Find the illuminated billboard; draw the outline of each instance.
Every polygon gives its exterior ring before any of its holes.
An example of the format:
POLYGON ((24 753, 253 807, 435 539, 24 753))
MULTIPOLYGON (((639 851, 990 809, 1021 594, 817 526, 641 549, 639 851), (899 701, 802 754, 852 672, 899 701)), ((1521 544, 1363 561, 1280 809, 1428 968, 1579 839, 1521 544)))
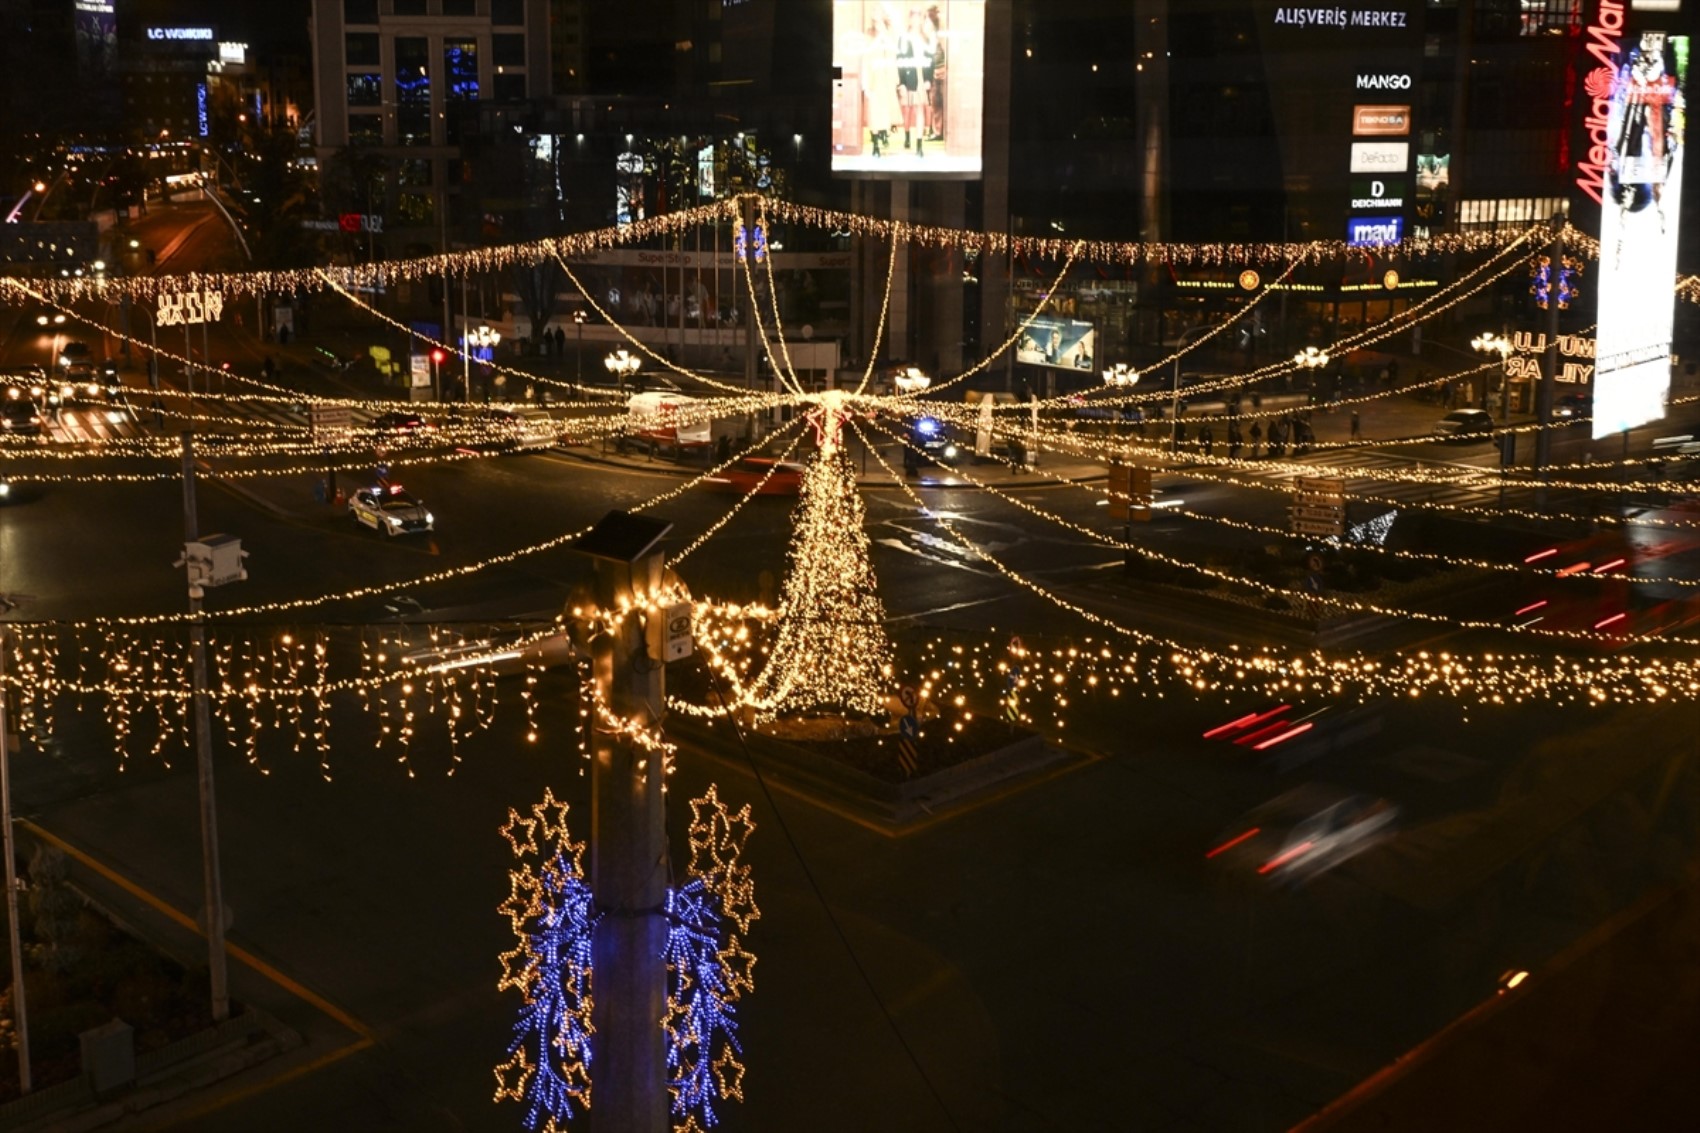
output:
POLYGON ((1017 362, 1075 371, 1091 371, 1096 368, 1095 327, 1094 323, 1049 316, 1038 316, 1029 321, 1017 345, 1016 358, 1017 362))
POLYGON ((985 0, 833 0, 833 120, 831 169, 834 173, 865 177, 973 179, 981 173, 984 61, 985 0))
POLYGON ((1681 214, 1684 96, 1691 40, 1656 30, 1623 31, 1609 62, 1595 54, 1598 65, 1583 80, 1590 106, 1588 162, 1598 169, 1597 194, 1584 182, 1579 187, 1600 202, 1600 255, 1596 291, 1598 301, 1592 435, 1598 439, 1663 417, 1669 389, 1678 229, 1681 214))

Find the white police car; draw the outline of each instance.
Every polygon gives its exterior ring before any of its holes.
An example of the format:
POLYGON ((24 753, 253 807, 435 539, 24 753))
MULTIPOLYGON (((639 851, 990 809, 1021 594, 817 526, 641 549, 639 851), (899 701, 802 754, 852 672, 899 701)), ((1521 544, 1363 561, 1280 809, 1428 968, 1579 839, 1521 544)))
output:
POLYGON ((422 503, 410 495, 399 485, 379 485, 357 490, 349 500, 348 509, 356 523, 392 536, 409 533, 430 532, 434 530, 434 517, 422 503))

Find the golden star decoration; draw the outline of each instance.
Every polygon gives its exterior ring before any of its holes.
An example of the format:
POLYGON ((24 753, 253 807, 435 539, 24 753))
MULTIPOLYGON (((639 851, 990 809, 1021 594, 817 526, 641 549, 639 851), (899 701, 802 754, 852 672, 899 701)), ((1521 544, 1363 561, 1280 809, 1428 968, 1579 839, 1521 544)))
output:
POLYGON ((537 914, 539 907, 538 902, 542 881, 532 870, 528 862, 518 870, 510 870, 510 896, 496 908, 499 913, 509 917, 514 933, 522 936, 526 935, 525 920, 537 914))
POLYGON ((516 810, 510 807, 508 811, 508 821, 499 829, 502 835, 509 843, 516 857, 523 857, 528 853, 535 854, 539 850, 536 836, 538 820, 523 818, 516 810))
POLYGON ((494 1098, 496 1102, 505 1099, 519 1100, 523 1098, 526 1087, 535 1068, 530 1062, 523 1047, 518 1047, 508 1061, 495 1067, 494 1071, 497 1082, 497 1088, 494 1098))
POLYGON ((735 934, 729 940, 726 948, 717 953, 726 976, 726 999, 734 1002, 745 991, 753 990, 753 967, 757 957, 741 948, 738 938, 735 934))
POLYGON ((711 1064, 721 1097, 743 1101, 742 1082, 745 1071, 744 1065, 738 1061, 729 1047, 711 1064))
POLYGON ((498 981, 497 990, 518 989, 529 1002, 531 998, 531 988, 537 978, 537 957, 526 940, 518 948, 501 954, 499 958, 504 971, 498 981))
POLYGON ((565 840, 567 836, 566 818, 569 807, 567 803, 556 800, 550 788, 546 787, 542 802, 532 805, 531 810, 538 823, 541 836, 548 841, 565 840))

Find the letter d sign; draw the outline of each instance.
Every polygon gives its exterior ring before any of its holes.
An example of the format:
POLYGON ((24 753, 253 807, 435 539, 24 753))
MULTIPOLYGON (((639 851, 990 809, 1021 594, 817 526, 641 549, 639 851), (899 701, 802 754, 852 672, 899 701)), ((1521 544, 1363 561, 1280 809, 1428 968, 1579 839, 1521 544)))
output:
POLYGON ((1385 188, 1385 183, 1380 180, 1372 180, 1370 184, 1370 196, 1379 199, 1385 197, 1386 193, 1385 188))

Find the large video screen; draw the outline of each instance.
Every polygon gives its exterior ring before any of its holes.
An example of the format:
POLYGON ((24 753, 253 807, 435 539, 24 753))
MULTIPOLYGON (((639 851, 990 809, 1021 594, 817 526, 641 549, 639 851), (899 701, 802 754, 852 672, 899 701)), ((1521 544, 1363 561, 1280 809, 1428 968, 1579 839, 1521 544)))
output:
POLYGON ((1040 315, 1029 322, 1017 344, 1016 357, 1017 362, 1076 371, 1092 371, 1097 367, 1094 323, 1040 315))
POLYGON ((1624 37, 1612 77, 1605 126, 1605 169, 1601 194, 1600 255, 1597 285, 1598 315, 1592 434, 1597 439, 1664 417, 1669 385, 1679 219, 1681 215, 1684 102, 1690 43, 1687 37, 1644 30, 1624 37))
POLYGON ((834 0, 834 50, 832 172, 863 177, 973 179, 982 170, 985 0, 834 0))

